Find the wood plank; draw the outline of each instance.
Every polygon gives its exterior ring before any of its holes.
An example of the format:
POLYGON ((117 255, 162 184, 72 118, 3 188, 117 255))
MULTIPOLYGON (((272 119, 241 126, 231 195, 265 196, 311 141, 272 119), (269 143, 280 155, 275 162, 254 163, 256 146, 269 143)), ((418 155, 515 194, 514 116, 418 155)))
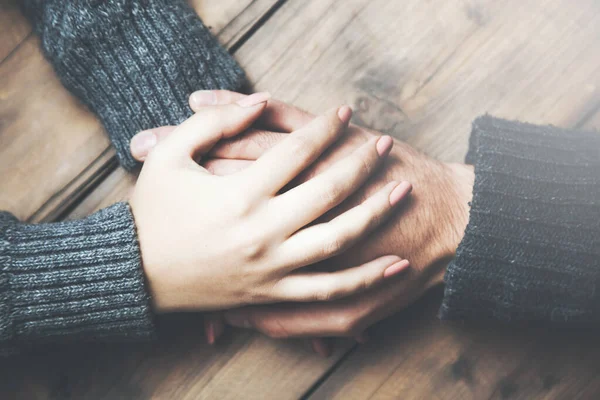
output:
MULTIPOLYGON (((236 54, 258 90, 269 90, 276 96, 315 112, 345 102, 356 108, 355 121, 368 127, 390 133, 441 159, 459 161, 464 155, 471 119, 489 110, 503 116, 566 125, 573 124, 598 105, 596 72, 600 66, 599 59, 588 50, 596 44, 597 28, 581 29, 577 27, 594 25, 594 4, 574 10, 566 1, 546 1, 543 15, 515 28, 506 22, 536 14, 534 3, 479 1, 466 6, 461 1, 435 2, 350 1, 341 3, 314 0, 301 2, 288 1, 236 54)), ((575 365, 569 370, 554 368, 529 387, 524 380, 543 373, 538 367, 551 362, 542 350, 531 348, 531 338, 539 335, 537 331, 512 338, 509 332, 483 328, 471 332, 440 324, 435 317, 439 296, 427 306, 413 307, 418 316, 394 318, 388 334, 378 334, 372 344, 353 353, 314 395, 319 398, 367 398, 372 395, 382 398, 418 398, 441 397, 440 392, 428 392, 428 387, 443 387, 449 394, 446 398, 468 396, 473 389, 460 376, 469 374, 470 359, 489 359, 477 377, 483 387, 473 391, 473 398, 494 388, 501 395, 512 392, 515 380, 502 380, 502 373, 521 365, 525 378, 516 383, 524 394, 533 393, 541 387, 555 386, 554 378, 560 376, 568 388, 574 381, 569 373, 588 367, 588 362, 578 363, 578 352, 563 360, 575 365), (403 378, 399 384, 393 384, 398 374, 393 373, 398 364, 403 378), (459 378, 447 378, 449 371, 455 373, 459 378), (530 364, 522 362, 532 356, 530 364), (371 351, 378 356, 366 357, 371 351)), ((197 382, 178 394, 192 398, 215 393, 221 398, 294 398, 317 382, 325 368, 309 371, 310 358, 272 359, 269 354, 288 343, 262 339, 256 344, 251 334, 244 349, 253 357, 238 356, 231 360, 227 349, 223 356, 228 362, 215 358, 214 376, 208 382, 202 370, 189 380, 197 382), (294 373, 278 382, 282 391, 265 394, 269 376, 280 370, 291 371, 290 363, 307 374, 300 379, 294 373), (238 386, 237 376, 242 370, 251 384, 238 386)), ((76 209, 69 217, 82 217, 117 200, 126 199, 135 179, 116 172, 76 209)), ((139 368, 150 370, 157 361, 151 354, 139 368)), ((577 383, 584 387, 587 383, 583 375, 577 383)), ((557 340, 549 338, 547 343, 556 344, 557 340)), ((188 354, 184 345, 181 356, 188 354)), ((333 366, 337 356, 327 366, 333 366)))
MULTIPOLYGON (((92 183, 111 172, 115 165, 114 154, 98 120, 63 88, 51 67, 44 59, 36 36, 29 36, 0 66, 0 188, 0 209, 11 211, 20 218, 32 221, 47 221, 61 214, 56 211, 68 209, 84 195, 92 183)), ((231 47, 265 14, 276 1, 272 0, 251 1, 217 0, 201 1, 195 0, 191 3, 201 14, 205 22, 220 37, 221 31, 231 47)), ((7 9, 19 16, 14 8, 7 9)), ((22 22, 22 18, 15 18, 16 22, 22 22)))
MULTIPOLYGON (((398 104, 410 119, 413 133, 407 140, 425 151, 442 159, 460 161, 469 132, 469 120, 486 111, 503 117, 564 126, 577 126, 592 130, 600 128, 599 99, 598 95, 600 56, 591 50, 600 46, 600 33, 596 27, 600 14, 600 7, 594 2, 579 3, 577 8, 567 1, 523 2, 479 2, 479 14, 485 22, 462 43, 427 82, 405 95, 405 87, 395 93, 398 104)), ((491 398, 532 399, 597 398, 600 391, 597 362, 600 352, 596 345, 598 330, 560 330, 555 327, 504 326, 493 324, 441 324, 436 316, 441 297, 439 293, 428 296, 424 302, 382 324, 375 329, 372 344, 358 347, 310 397, 316 399, 428 399, 474 399, 491 398)))
POLYGON ((5 60, 10 53, 14 51, 17 46, 30 34, 32 30, 30 25, 19 11, 17 0, 0 0, 0 65, 5 60))
MULTIPOLYGON (((409 141, 428 153, 446 160, 459 160, 464 153, 470 122, 475 116, 489 110, 504 116, 571 126, 598 105, 596 72, 600 64, 593 50, 597 36, 595 4, 590 0, 575 8, 567 1, 524 2, 462 1, 433 2, 413 1, 289 1, 235 53, 258 90, 270 90, 274 95, 315 112, 347 101, 357 109, 355 121, 409 141)), ((439 301, 439 294, 390 321, 368 346, 374 357, 365 356, 362 349, 350 355, 327 383, 315 392, 315 398, 366 398, 412 398, 451 397, 489 392, 495 382, 493 396, 508 397, 515 393, 540 393, 540 385, 553 396, 557 387, 569 392, 598 389, 586 379, 596 373, 582 349, 570 353, 558 339, 542 339, 539 350, 533 343, 541 332, 525 330, 521 337, 511 329, 457 327, 439 324, 434 315, 439 301), (476 376, 483 389, 471 387, 469 376, 476 376), (429 385, 440 390, 427 392, 429 385), (553 358, 558 346, 561 356, 553 358), (383 380, 391 374, 395 379, 383 380)), ((87 398, 119 397, 142 398, 297 398, 312 386, 341 355, 322 361, 307 353, 297 342, 277 342, 239 331, 214 351, 201 343, 200 327, 191 315, 176 321, 166 320, 162 340, 150 347, 104 347, 89 350, 57 368, 51 357, 38 356, 34 361, 41 369, 38 387, 47 394, 57 387, 87 398)), ((135 179, 117 171, 69 216, 84 216, 95 209, 126 197, 135 179)), ((13 375, 11 393, 25 392, 30 374, 25 366, 13 375)), ((571 341, 592 342, 577 335, 567 337, 571 341)))

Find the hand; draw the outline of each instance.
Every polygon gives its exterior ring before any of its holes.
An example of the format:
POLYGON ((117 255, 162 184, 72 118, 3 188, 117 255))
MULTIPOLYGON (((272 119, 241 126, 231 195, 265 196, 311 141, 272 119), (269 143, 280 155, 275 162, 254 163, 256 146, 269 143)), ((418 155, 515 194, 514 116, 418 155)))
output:
MULTIPOLYGON (((274 305, 263 307, 252 307, 226 312, 226 318, 233 326, 254 327, 272 337, 303 336, 355 336, 359 339, 368 326, 404 308, 431 287, 442 282, 446 264, 452 259, 466 227, 473 182, 473 167, 459 164, 444 164, 425 156, 404 143, 395 142, 395 146, 380 171, 350 199, 334 211, 341 212, 376 190, 389 179, 409 179, 415 188, 401 219, 396 216, 367 240, 332 261, 335 269, 349 262, 388 252, 398 253, 411 260, 411 268, 401 276, 365 293, 334 302, 293 305, 274 305)), ((268 130, 253 129, 236 139, 223 142, 213 149, 213 159, 205 162, 206 167, 215 174, 224 175, 246 168, 260 155, 285 138, 286 134, 309 123, 315 117, 298 109, 276 101, 269 101, 267 108, 255 125, 268 130)), ((356 126, 351 126, 348 133, 302 177, 306 179, 320 172, 378 134, 356 126)), ((225 104, 243 98, 241 94, 225 91, 203 92, 191 98, 191 108, 197 108, 209 100, 210 104, 225 104)), ((208 319, 207 336, 212 343, 223 329, 220 319, 208 319)), ((324 353, 323 341, 314 340, 313 347, 324 353)), ((163 133, 168 135, 169 127, 163 133)))
MULTIPOLYGON (((454 256, 467 224, 474 176, 472 167, 458 164, 445 164, 427 157, 404 143, 397 141, 383 168, 358 192, 333 212, 341 212, 375 191, 388 179, 406 179, 413 183, 414 191, 403 213, 395 216, 383 227, 353 248, 328 262, 335 269, 388 251, 400 254, 411 261, 411 267, 402 276, 364 293, 333 302, 300 305, 276 305, 265 307, 253 307, 225 312, 225 319, 232 325, 240 327, 252 327, 272 337, 307 336, 353 336, 360 338, 367 327, 407 306, 430 288, 442 282, 446 266, 454 256)), ((313 116, 281 103, 271 102, 262 122, 267 128, 284 133, 271 133, 256 131, 218 146, 213 153, 215 157, 252 160, 283 138, 286 132, 309 123, 313 116)), ((317 174, 377 134, 353 125, 346 136, 303 177, 307 179, 317 174)), ((216 160, 208 162, 208 168, 220 175, 243 167, 242 161, 216 160)), ((313 341, 313 348, 322 353, 328 352, 322 341, 313 341)))
POLYGON ((244 170, 224 177, 214 176, 195 162, 196 156, 206 154, 219 140, 232 137, 248 128, 264 111, 266 97, 262 94, 256 94, 232 104, 200 108, 197 113, 161 140, 147 157, 130 202, 137 226, 144 269, 156 311, 160 312, 217 309, 248 304, 287 301, 309 301, 333 299, 366 290, 407 267, 407 262, 393 255, 378 256, 356 267, 331 273, 304 271, 300 268, 336 255, 349 247, 386 218, 411 188, 410 184, 390 182, 362 203, 328 222, 313 223, 317 219, 351 195, 376 169, 392 148, 390 137, 372 138, 318 176, 281 193, 282 188, 309 166, 345 131, 351 115, 349 107, 341 107, 313 120, 281 141, 244 170))

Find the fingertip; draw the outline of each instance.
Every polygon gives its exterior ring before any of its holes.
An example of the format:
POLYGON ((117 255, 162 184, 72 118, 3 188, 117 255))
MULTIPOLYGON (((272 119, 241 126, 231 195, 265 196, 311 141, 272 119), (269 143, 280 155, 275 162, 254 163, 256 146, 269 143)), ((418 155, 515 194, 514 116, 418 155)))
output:
POLYGON ((214 326, 213 322, 211 321, 205 321, 205 333, 206 339, 208 344, 212 345, 215 343, 214 326))
POLYGON ((393 146, 393 139, 389 136, 386 135, 379 138, 376 144, 376 148, 378 153, 380 157, 384 157, 388 155, 390 152, 393 146))
POLYGON ((152 130, 148 130, 137 133, 131 140, 130 143, 130 151, 132 156, 138 161, 144 161, 151 149, 156 145, 158 140, 156 136, 152 130))
POLYGON ((384 278, 389 278, 393 276, 397 275, 404 271, 410 266, 410 262, 407 260, 402 260, 393 264, 385 269, 383 274, 384 278))
POLYGON ((332 348, 331 347, 325 340, 321 338, 311 339, 311 345, 314 352, 322 357, 326 358, 330 356, 332 352, 332 348))
POLYGON ((256 106, 262 104, 265 106, 267 101, 271 98, 271 94, 268 92, 258 92, 252 94, 237 101, 236 104, 242 107, 247 108, 256 106))
POLYGON ((398 184, 389 195, 389 201, 391 206, 395 206, 397 204, 409 194, 412 190, 412 184, 408 182, 404 181, 398 184))
POLYGON ((338 117, 343 124, 348 124, 352 116, 353 112, 350 106, 346 105, 343 105, 338 109, 337 113, 338 117))
POLYGON ((217 104, 217 97, 215 92, 211 90, 201 90, 195 92, 190 95, 189 100, 189 105, 193 110, 197 110, 198 108, 217 104))
POLYGON ((355 339, 358 343, 363 344, 367 343, 370 339, 370 338, 367 332, 363 332, 361 333, 355 337, 355 339))

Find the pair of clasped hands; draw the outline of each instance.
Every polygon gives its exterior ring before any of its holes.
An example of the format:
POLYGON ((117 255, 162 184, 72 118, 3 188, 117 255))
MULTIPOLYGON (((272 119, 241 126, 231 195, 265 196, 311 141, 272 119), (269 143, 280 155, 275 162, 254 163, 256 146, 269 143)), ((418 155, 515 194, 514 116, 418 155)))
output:
POLYGON ((272 337, 311 336, 314 351, 325 356, 331 351, 322 337, 349 336, 366 341, 365 329, 405 306, 442 280, 445 266, 453 256, 467 222, 472 170, 465 166, 440 163, 389 137, 349 125, 353 110, 344 105, 317 117, 271 98, 266 92, 247 95, 226 91, 203 91, 192 94, 189 102, 195 114, 177 127, 162 127, 138 133, 131 141, 131 154, 144 164, 130 202, 137 227, 144 270, 155 312, 207 311, 205 330, 209 343, 214 343, 225 329, 225 324, 256 329, 272 337))

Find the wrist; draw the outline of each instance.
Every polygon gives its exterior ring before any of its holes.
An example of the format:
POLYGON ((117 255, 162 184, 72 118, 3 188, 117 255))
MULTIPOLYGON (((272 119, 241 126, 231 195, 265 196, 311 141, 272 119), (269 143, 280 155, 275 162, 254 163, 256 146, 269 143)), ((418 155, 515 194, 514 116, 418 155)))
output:
POLYGON ((448 254, 450 258, 454 258, 456 251, 462 240, 469 220, 470 206, 473 194, 474 176, 474 167, 470 165, 456 163, 448 165, 451 175, 449 182, 452 186, 452 196, 450 196, 448 207, 451 214, 451 233, 448 237, 447 248, 448 254))
POLYGON ((438 255, 435 259, 433 271, 435 271, 430 283, 430 287, 443 283, 446 268, 455 256, 457 249, 462 241, 469 220, 470 208, 470 204, 473 195, 474 173, 474 166, 458 163, 446 164, 448 174, 446 184, 448 185, 442 206, 443 208, 442 212, 446 214, 444 220, 447 229, 442 229, 443 232, 440 238, 440 245, 438 255))

